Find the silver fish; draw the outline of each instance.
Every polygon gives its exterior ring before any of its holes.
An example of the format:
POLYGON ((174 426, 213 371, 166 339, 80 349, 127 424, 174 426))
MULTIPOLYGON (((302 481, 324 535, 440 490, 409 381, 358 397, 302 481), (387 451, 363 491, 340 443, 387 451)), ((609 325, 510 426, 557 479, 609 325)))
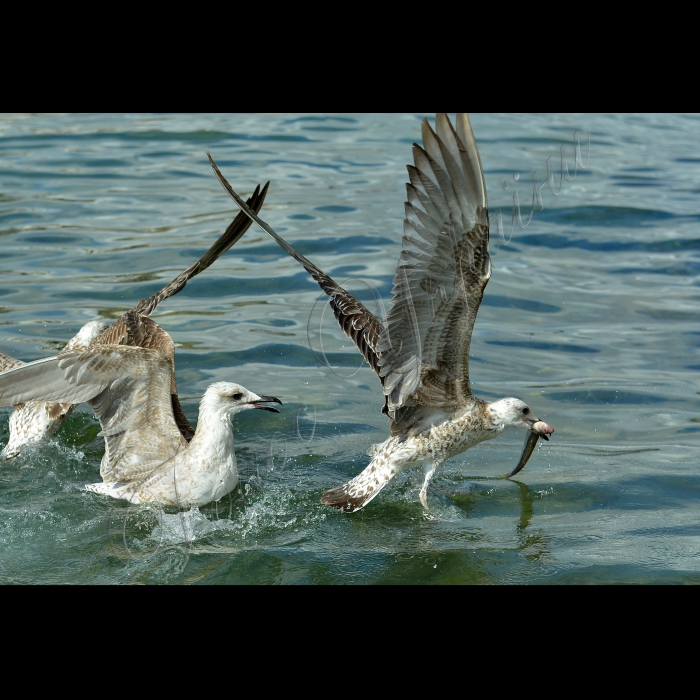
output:
POLYGON ((508 474, 505 478, 511 478, 524 468, 533 452, 540 436, 545 440, 549 440, 548 435, 554 432, 552 428, 542 421, 538 421, 532 426, 532 430, 526 439, 520 459, 514 470, 508 474))

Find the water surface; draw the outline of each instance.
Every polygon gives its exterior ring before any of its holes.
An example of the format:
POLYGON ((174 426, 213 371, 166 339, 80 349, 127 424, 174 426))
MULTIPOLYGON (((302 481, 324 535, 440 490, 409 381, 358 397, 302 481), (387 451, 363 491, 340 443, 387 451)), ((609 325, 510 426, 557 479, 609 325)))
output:
MULTIPOLYGON (((370 461, 364 451, 387 435, 378 381, 337 327, 314 282, 263 233, 253 227, 234 248, 153 315, 177 343, 177 383, 185 411, 195 424, 199 398, 211 381, 229 380, 285 401, 283 414, 248 412, 234 421, 242 487, 218 504, 181 514, 134 507, 81 490, 98 479, 103 443, 96 420, 85 405, 73 414, 50 444, 0 468, 0 581, 24 583, 443 583, 696 582, 700 580, 699 354, 700 242, 700 121, 696 115, 479 115, 471 118, 486 174, 492 222, 493 273, 474 329, 471 376, 476 394, 488 400, 517 395, 557 430, 513 482, 496 479, 516 465, 525 434, 512 431, 446 462, 433 479, 427 513, 418 502, 421 474, 402 473, 365 509, 349 517, 320 505, 321 492, 356 475, 370 461), (581 164, 575 166, 574 131, 582 144, 581 164), (561 177, 561 144, 569 175, 561 177), (514 195, 521 208, 513 226, 514 195)), ((26 361, 52 355, 90 318, 114 319, 190 265, 224 230, 237 211, 208 168, 207 148, 237 191, 248 195, 258 182, 272 181, 262 216, 300 250, 379 313, 389 304, 393 273, 400 250, 406 170, 423 115, 19 115, 0 119, 0 350, 26 361)), ((0 443, 6 442, 8 408, 0 410, 0 443)))

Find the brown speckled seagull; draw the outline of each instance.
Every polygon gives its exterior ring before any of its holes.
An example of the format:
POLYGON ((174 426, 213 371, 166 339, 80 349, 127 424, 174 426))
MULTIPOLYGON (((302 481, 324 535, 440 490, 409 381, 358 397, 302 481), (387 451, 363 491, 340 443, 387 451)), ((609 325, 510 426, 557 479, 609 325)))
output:
POLYGON ((478 150, 467 114, 458 114, 455 129, 445 114, 437 114, 435 132, 425 119, 422 125, 423 147, 413 144, 414 165, 408 165, 409 180, 405 208, 403 247, 393 282, 393 300, 384 325, 356 299, 295 250, 244 204, 210 159, 219 181, 240 207, 310 273, 327 295, 342 330, 352 339, 381 382, 384 394, 384 413, 389 417, 391 437, 371 450, 372 461, 356 478, 323 494, 322 503, 346 512, 355 511, 367 505, 396 474, 408 468, 421 468, 425 476, 419 499, 427 508, 427 488, 433 473, 444 461, 485 440, 495 438, 507 428, 526 428, 531 432, 520 461, 509 477, 521 470, 540 436, 547 439, 554 429, 538 419, 523 401, 511 397, 489 403, 472 395, 468 363, 473 326, 491 270, 486 187, 478 150))
MULTIPOLYGON (((176 388, 174 365, 174 344, 168 333, 149 317, 161 302, 181 291, 189 280, 206 269, 221 255, 237 242, 251 225, 251 219, 240 211, 222 236, 210 247, 202 257, 157 293, 139 303, 110 326, 100 321, 92 321, 84 325, 79 332, 66 346, 63 351, 81 351, 92 345, 111 345, 134 346, 154 350, 168 359, 171 366, 171 401, 175 420, 184 441, 189 442, 195 433, 181 408, 176 388)), ((22 445, 40 440, 55 433, 75 407, 75 403, 61 403, 32 400, 16 406, 9 419, 10 436, 6 447, 0 454, 0 459, 10 460, 18 456, 22 445)), ((261 189, 257 186, 247 205, 257 212, 262 207, 269 186, 269 182, 261 189)), ((25 364, 0 353, 0 372, 25 364)))

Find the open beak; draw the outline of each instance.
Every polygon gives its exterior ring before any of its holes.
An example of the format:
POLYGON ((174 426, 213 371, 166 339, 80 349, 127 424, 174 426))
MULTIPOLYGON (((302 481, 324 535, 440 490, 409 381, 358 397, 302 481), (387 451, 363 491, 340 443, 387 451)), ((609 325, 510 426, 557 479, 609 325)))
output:
POLYGON ((539 438, 541 437, 546 440, 549 440, 549 436, 555 431, 552 427, 542 421, 527 421, 530 432, 527 436, 519 462, 513 471, 508 474, 506 478, 510 478, 515 475, 524 468, 533 452, 539 438))
POLYGON ((257 409, 266 410, 272 412, 280 412, 279 409, 269 406, 259 405, 266 402, 268 403, 273 402, 283 405, 281 401, 275 397, 263 396, 256 400, 248 403, 254 408, 257 409))

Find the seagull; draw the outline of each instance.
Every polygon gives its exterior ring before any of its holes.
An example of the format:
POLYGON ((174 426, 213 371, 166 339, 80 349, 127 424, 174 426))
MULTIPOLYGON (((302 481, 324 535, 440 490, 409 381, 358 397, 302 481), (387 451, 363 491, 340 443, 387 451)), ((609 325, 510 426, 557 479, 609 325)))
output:
MULTIPOLYGON (((195 433, 181 407, 176 388, 174 368, 174 344, 168 333, 149 317, 161 301, 176 294, 183 289, 188 281, 211 265, 215 260, 237 242, 253 223, 243 212, 239 213, 223 234, 198 261, 193 264, 157 293, 139 303, 110 326, 100 321, 92 321, 84 325, 79 332, 66 346, 64 350, 76 350, 87 348, 90 344, 135 346, 152 349, 168 358, 171 364, 171 399, 175 420, 185 441, 190 441, 195 433)), ((18 456, 22 445, 45 438, 55 433, 75 407, 75 403, 60 403, 40 401, 30 401, 16 406, 9 419, 10 437, 4 450, 0 455, 0 459, 10 460, 18 456)), ((248 200, 248 205, 257 212, 262 208, 270 182, 261 189, 259 184, 248 200)), ((25 364, 0 353, 0 371, 25 364)))
POLYGON ((198 425, 189 443, 184 440, 174 412, 171 392, 172 380, 172 363, 168 357, 154 349, 121 345, 93 345, 86 348, 65 349, 56 356, 21 365, 0 373, 0 405, 14 405, 28 401, 48 401, 74 404, 87 401, 100 422, 106 450, 99 469, 103 482, 85 486, 86 490, 135 503, 150 502, 182 508, 205 505, 228 494, 238 483, 231 418, 238 412, 248 409, 279 410, 263 403, 283 403, 275 397, 258 395, 235 383, 220 382, 210 385, 201 399, 198 425))
POLYGON ((489 228, 486 187, 480 157, 468 116, 457 114, 456 129, 445 114, 437 114, 435 131, 425 118, 422 124, 423 147, 413 144, 414 165, 409 165, 402 250, 393 280, 391 308, 383 324, 353 296, 291 246, 253 212, 233 190, 209 155, 215 174, 226 191, 246 213, 288 253, 300 263, 326 293, 341 329, 354 343, 381 381, 384 397, 383 413, 390 419, 390 437, 370 449, 371 463, 354 479, 323 494, 322 503, 345 512, 357 511, 367 505, 393 477, 407 468, 421 468, 425 477, 418 497, 427 509, 427 488, 435 470, 447 460, 481 442, 497 437, 507 428, 526 428, 530 433, 517 467, 508 476, 512 476, 523 468, 539 438, 548 439, 555 429, 538 419, 526 403, 514 397, 488 403, 472 394, 468 364, 472 330, 483 294, 492 272, 488 250, 489 228))

